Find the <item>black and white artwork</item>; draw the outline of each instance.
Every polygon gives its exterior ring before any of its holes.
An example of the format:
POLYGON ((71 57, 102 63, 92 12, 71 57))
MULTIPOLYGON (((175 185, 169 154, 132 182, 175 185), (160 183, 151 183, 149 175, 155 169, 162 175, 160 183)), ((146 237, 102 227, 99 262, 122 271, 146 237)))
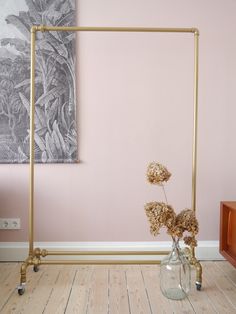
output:
MULTIPOLYGON (((29 126, 30 96, 30 29, 32 25, 75 26, 75 0, 0 0, 0 163, 27 163, 29 159, 29 126)), ((35 161, 39 163, 72 163, 77 161, 76 95, 75 80, 75 32, 37 32, 36 47, 35 86, 35 161)))

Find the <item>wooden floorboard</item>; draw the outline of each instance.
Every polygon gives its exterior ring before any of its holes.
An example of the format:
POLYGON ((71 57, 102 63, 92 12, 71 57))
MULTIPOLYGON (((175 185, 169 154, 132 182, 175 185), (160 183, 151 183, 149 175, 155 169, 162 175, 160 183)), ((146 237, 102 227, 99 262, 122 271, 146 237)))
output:
POLYGON ((225 295, 218 283, 216 277, 217 277, 217 273, 211 270, 214 264, 213 262, 211 263, 208 262, 203 264, 204 284, 204 291, 209 299, 212 305, 212 306, 217 313, 236 313, 236 310, 232 304, 225 295))
POLYGON ((111 314, 129 314, 130 312, 129 300, 127 286, 126 279, 126 275, 124 269, 122 269, 122 267, 117 268, 111 267, 108 269, 109 273, 109 278, 108 276, 109 282, 108 286, 109 288, 109 311, 107 311, 111 314))
MULTIPOLYGON (((212 264, 208 264, 204 265, 204 273, 207 273, 208 278, 214 282, 218 289, 224 296, 227 300, 230 305, 230 310, 231 308, 231 304, 234 309, 235 314, 236 312, 236 286, 229 280, 228 279, 227 275, 216 266, 215 263, 210 263, 212 264)), ((224 304, 225 306, 225 302, 224 300, 224 304)))
POLYGON ((2 285, 9 275, 13 272, 14 272, 17 267, 20 267, 19 264, 15 263, 0 263, 0 285, 2 285))
MULTIPOLYGON (((29 299, 28 303, 23 306, 22 308, 22 312, 20 313, 30 313, 34 314, 38 313, 42 313, 44 312, 46 308, 52 293, 53 293, 53 289, 58 289, 57 285, 56 287, 56 282, 58 281, 59 273, 60 275, 61 266, 54 266, 52 267, 47 267, 47 268, 43 273, 39 280, 37 285, 34 290, 33 290, 29 299)), ((27 286, 26 290, 27 288, 28 290, 28 284, 27 286)), ((24 294, 23 297, 24 299, 24 294)))
POLYGON ((2 309, 7 303, 10 298, 16 291, 16 284, 19 280, 20 276, 19 277, 20 267, 21 266, 12 264, 14 265, 9 264, 10 271, 9 272, 5 270, 5 273, 1 273, 1 275, 0 277, 5 277, 1 283, 0 284, 0 297, 1 295, 0 302, 0 314, 2 310, 2 309), (4 275, 7 273, 7 276, 4 275))
POLYGON ((78 266, 76 272, 76 273, 73 284, 68 301, 65 312, 66 314, 77 313, 87 313, 88 303, 90 290, 91 280, 92 275, 94 270, 93 266, 78 266))
POLYGON ((126 279, 128 294, 130 309, 130 313, 143 314, 143 313, 147 314, 151 313, 151 308, 150 303, 144 284, 143 278, 140 270, 140 266, 136 265, 132 266, 130 266, 126 271, 126 279))
POLYGON ((159 266, 155 265, 157 266, 142 266, 141 269, 142 274, 144 283, 144 285, 146 288, 147 293, 152 313, 161 313, 165 314, 172 313, 172 308, 170 302, 168 299, 163 297, 160 289, 159 278, 159 266))
POLYGON ((227 278, 236 286, 236 268, 233 267, 230 263, 224 262, 214 262, 215 265, 226 274, 227 278))
POLYGON ((192 289, 187 298, 181 301, 168 300, 161 293, 159 281, 159 265, 137 265, 127 266, 123 265, 95 266, 82 265, 74 266, 41 266, 39 272, 34 273, 31 266, 27 270, 27 282, 25 294, 19 297, 16 288, 19 282, 20 263, 0 263, 0 314, 65 314, 77 313, 82 314, 139 314, 200 313, 210 314, 215 313, 236 313, 236 269, 226 261, 217 262, 202 262, 203 272, 203 286, 201 291, 195 290, 195 269, 192 270, 192 289))
POLYGON ((47 303, 45 307, 44 314, 50 314, 54 313, 55 314, 64 313, 67 306, 68 301, 74 281, 76 274, 76 270, 74 266, 66 266, 60 270, 59 274, 55 283, 53 286, 50 296, 47 303))
POLYGON ((193 308, 195 313, 204 313, 211 314, 216 313, 211 301, 208 296, 206 292, 209 288, 206 284, 204 280, 203 284, 202 289, 201 291, 197 291, 195 285, 195 280, 196 274, 194 269, 192 269, 191 274, 191 288, 190 292, 188 296, 188 299, 193 308))
POLYGON ((90 290, 88 302, 87 312, 91 314, 99 314, 108 313, 108 307, 109 309, 108 300, 108 271, 107 267, 101 266, 94 266, 93 275, 92 273, 91 280, 90 290))

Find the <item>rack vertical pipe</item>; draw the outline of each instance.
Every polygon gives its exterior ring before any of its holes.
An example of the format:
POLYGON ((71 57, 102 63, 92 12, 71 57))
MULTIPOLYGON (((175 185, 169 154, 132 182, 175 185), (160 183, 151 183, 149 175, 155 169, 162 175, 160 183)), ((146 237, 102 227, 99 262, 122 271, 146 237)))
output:
POLYGON ((194 35, 194 103, 193 124, 193 136, 192 157, 192 209, 195 213, 196 209, 196 201, 197 171, 197 138, 198 116, 198 72, 199 50, 199 32, 195 30, 194 35))
POLYGON ((34 244, 34 165, 35 159, 34 146, 34 132, 35 132, 34 128, 34 124, 35 118, 34 120, 35 112, 35 45, 36 31, 34 27, 32 27, 31 30, 31 67, 30 76, 31 80, 30 99, 30 184, 29 191, 30 189, 29 202, 29 256, 33 256, 34 244))

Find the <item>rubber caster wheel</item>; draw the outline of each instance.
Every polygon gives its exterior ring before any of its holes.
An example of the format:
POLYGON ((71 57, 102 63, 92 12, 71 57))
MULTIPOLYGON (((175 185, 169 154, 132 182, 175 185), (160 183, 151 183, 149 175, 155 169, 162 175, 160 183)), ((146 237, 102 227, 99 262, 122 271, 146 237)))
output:
POLYGON ((34 265, 33 267, 33 271, 36 272, 40 271, 39 270, 39 266, 34 265))
POLYGON ((23 286, 19 286, 17 287, 18 293, 19 295, 23 295, 25 291, 25 288, 23 286))
POLYGON ((196 287, 197 291, 200 291, 201 289, 201 283, 196 283, 196 287))

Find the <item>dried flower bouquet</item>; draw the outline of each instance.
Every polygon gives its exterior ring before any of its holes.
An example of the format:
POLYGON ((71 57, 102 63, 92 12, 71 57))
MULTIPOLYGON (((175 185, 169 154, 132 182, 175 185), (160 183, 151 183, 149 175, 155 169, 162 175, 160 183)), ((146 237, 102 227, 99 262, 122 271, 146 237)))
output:
POLYGON ((183 239, 185 244, 191 247, 197 247, 197 242, 195 237, 199 230, 198 226, 198 222, 195 215, 194 211, 190 209, 186 209, 182 210, 179 214, 176 214, 172 206, 168 204, 168 203, 163 183, 168 181, 172 174, 164 166, 159 163, 153 162, 149 164, 147 171, 147 179, 149 183, 159 185, 163 188, 163 190, 165 197, 166 203, 162 202, 152 202, 146 203, 145 208, 146 214, 148 218, 150 225, 150 232, 155 236, 159 234, 159 229, 166 226, 167 232, 175 242, 179 240, 183 239))

